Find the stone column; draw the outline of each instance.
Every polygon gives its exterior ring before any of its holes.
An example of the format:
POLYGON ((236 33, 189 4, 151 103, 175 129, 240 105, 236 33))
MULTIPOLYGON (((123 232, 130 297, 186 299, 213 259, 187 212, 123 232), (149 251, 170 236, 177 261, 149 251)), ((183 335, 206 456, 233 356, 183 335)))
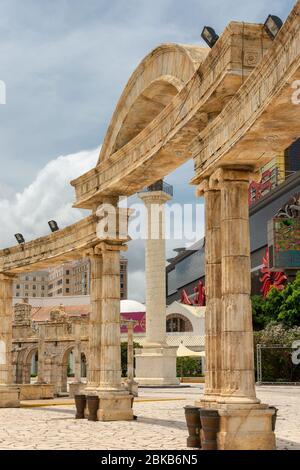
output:
POLYGON ((221 391, 218 402, 219 413, 221 417, 220 428, 218 435, 218 448, 227 450, 250 449, 273 449, 275 445, 275 437, 272 428, 272 416, 274 412, 266 405, 260 403, 256 396, 255 388, 252 313, 250 296, 251 290, 250 247, 248 193, 249 181, 254 178, 251 169, 229 169, 221 168, 212 176, 221 186, 221 239, 222 293, 221 340, 220 348, 222 357, 221 364, 221 391))
POLYGON ((135 320, 123 320, 123 325, 127 327, 127 332, 128 336, 127 343, 127 377, 125 381, 125 385, 127 390, 135 396, 138 396, 138 383, 134 379, 134 328, 137 323, 135 320))
POLYGON ((222 295, 221 288, 221 235, 220 228, 221 206, 221 193, 217 183, 212 180, 207 179, 198 187, 198 196, 204 195, 205 203, 205 277, 206 300, 205 321, 205 382, 204 397, 197 405, 208 407, 215 405, 221 391, 221 326, 222 306, 221 299, 222 295))
POLYGON ((102 308, 100 362, 101 367, 100 374, 100 389, 113 391, 121 389, 121 369, 120 340, 120 252, 117 246, 103 245, 102 260, 103 258, 102 285, 102 308))
POLYGON ((80 338, 81 324, 79 321, 75 321, 74 324, 75 348, 74 346, 74 382, 77 383, 81 383, 81 340, 80 338))
POLYGON ((88 370, 88 385, 85 393, 98 395, 100 399, 100 405, 98 411, 98 419, 103 421, 124 420, 133 420, 133 413, 131 407, 131 396, 121 384, 121 360, 120 337, 120 252, 127 249, 123 244, 127 239, 127 234, 124 240, 120 235, 119 230, 122 220, 127 214, 127 209, 125 216, 123 211, 116 207, 117 199, 105 200, 105 210, 101 211, 101 206, 97 209, 101 223, 97 229, 98 239, 102 240, 92 251, 89 255, 91 259, 91 303, 90 332, 88 370), (109 226, 107 232, 106 228, 105 219, 107 210, 109 213, 109 221, 113 226, 112 231, 109 226), (116 220, 112 220, 115 212, 116 220))
POLYGON ((101 344, 102 302, 102 258, 101 254, 97 254, 93 253, 89 253, 91 278, 90 292, 91 302, 91 309, 89 321, 89 354, 88 363, 89 365, 87 375, 87 385, 86 394, 96 390, 100 383, 100 372, 101 368, 100 357, 101 344))
POLYGON ((38 341, 38 374, 37 383, 40 384, 44 384, 46 383, 45 378, 45 344, 46 324, 44 323, 39 323, 38 330, 38 336, 39 334, 38 341))
POLYGON ((13 385, 12 380, 12 333, 13 311, 13 305, 12 301, 13 293, 13 276, 11 276, 0 274, 0 407, 19 407, 19 390, 17 386, 13 385))
POLYGON ((151 188, 144 192, 139 194, 140 199, 144 202, 146 210, 146 231, 145 254, 146 296, 146 339, 142 350, 136 350, 136 379, 139 384, 144 385, 178 385, 179 381, 176 376, 176 352, 173 348, 169 348, 166 343, 166 289, 165 272, 166 260, 165 237, 165 203, 171 199, 171 196, 164 191, 164 185, 160 183, 161 190, 151 190, 151 188))
POLYGON ((73 399, 74 395, 82 393, 85 388, 86 388, 86 384, 81 381, 81 329, 82 323, 80 319, 73 319, 73 327, 75 344, 74 347, 74 381, 69 384, 69 396, 73 399))

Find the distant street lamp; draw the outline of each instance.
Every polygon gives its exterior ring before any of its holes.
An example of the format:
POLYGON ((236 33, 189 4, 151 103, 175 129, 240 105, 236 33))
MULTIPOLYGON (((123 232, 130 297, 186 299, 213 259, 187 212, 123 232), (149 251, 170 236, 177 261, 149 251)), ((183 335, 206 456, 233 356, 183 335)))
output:
POLYGON ((218 41, 219 37, 216 33, 214 29, 208 26, 205 26, 201 34, 202 39, 207 43, 210 48, 212 48, 215 44, 218 41))
POLYGON ((264 25, 264 27, 269 36, 273 39, 276 37, 283 24, 282 20, 277 16, 273 15, 269 15, 264 25))

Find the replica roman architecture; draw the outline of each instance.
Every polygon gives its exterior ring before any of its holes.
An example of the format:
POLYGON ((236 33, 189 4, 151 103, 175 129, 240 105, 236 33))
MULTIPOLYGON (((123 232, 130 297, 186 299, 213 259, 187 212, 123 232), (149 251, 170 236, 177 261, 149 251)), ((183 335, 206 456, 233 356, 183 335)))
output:
POLYGON ((0 406, 18 406, 18 392, 11 382, 12 306, 12 282, 17 273, 37 269, 83 255, 90 257, 92 268, 92 312, 89 323, 89 366, 87 392, 100 395, 99 419, 106 420, 132 419, 131 394, 121 386, 119 309, 120 289, 120 252, 125 249, 128 239, 121 226, 129 214, 118 206, 119 197, 133 194, 161 179, 188 159, 194 159, 195 173, 192 182, 206 201, 207 240, 207 332, 206 357, 208 368, 203 405, 217 408, 221 416, 221 426, 218 436, 218 449, 272 449, 276 445, 272 426, 272 409, 258 401, 255 394, 251 316, 247 187, 258 167, 272 159, 299 137, 299 107, 295 92, 300 75, 300 4, 299 0, 275 39, 270 38, 262 24, 230 23, 212 49, 190 46, 166 44, 152 51, 141 63, 131 77, 119 101, 103 144, 97 166, 72 182, 76 193, 75 207, 90 209, 92 214, 77 224, 43 238, 22 245, 0 251, 0 406), (108 203, 120 219, 115 233, 99 229, 106 215, 101 208, 108 203), (215 345, 221 343, 218 355, 215 345))

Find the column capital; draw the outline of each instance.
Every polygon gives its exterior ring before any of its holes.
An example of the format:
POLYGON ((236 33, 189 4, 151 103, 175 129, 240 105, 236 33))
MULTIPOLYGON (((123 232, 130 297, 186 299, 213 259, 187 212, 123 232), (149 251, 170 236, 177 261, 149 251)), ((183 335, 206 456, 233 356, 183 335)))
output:
POLYGON ((212 183, 221 185, 226 182, 245 182, 250 183, 250 181, 259 181, 261 177, 259 173, 255 171, 255 168, 251 166, 247 167, 243 166, 236 166, 232 167, 220 167, 210 176, 210 180, 212 183))
POLYGON ((16 274, 4 273, 0 273, 0 281, 15 281, 13 280, 17 278, 17 275, 16 274))
POLYGON ((218 181, 214 179, 211 176, 204 179, 203 180, 199 185, 196 190, 196 195, 197 197, 201 197, 205 195, 208 191, 219 191, 221 188, 218 181))
POLYGON ((139 198, 146 204, 164 204, 172 199, 172 196, 168 194, 163 191, 146 191, 138 194, 139 198))

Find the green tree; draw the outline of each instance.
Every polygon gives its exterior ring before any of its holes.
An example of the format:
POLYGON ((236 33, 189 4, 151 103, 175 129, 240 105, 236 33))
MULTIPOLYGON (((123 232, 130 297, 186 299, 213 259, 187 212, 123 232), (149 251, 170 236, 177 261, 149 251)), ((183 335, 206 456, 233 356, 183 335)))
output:
MULTIPOLYGON (((127 376, 127 349, 128 345, 127 342, 122 342, 121 345, 121 364, 122 376, 125 377, 127 376)), ((133 344, 134 349, 142 348, 142 347, 139 343, 135 342, 133 344)))
POLYGON ((187 357, 178 357, 177 360, 177 376, 180 377, 197 377, 201 375, 202 375, 201 363, 201 359, 199 358, 187 357))
POLYGON ((281 292, 272 287, 266 298, 258 296, 252 297, 253 326, 256 331, 265 328, 268 324, 273 322, 280 323, 288 327, 299 326, 300 324, 300 272, 298 272, 295 280, 287 285, 281 292))

